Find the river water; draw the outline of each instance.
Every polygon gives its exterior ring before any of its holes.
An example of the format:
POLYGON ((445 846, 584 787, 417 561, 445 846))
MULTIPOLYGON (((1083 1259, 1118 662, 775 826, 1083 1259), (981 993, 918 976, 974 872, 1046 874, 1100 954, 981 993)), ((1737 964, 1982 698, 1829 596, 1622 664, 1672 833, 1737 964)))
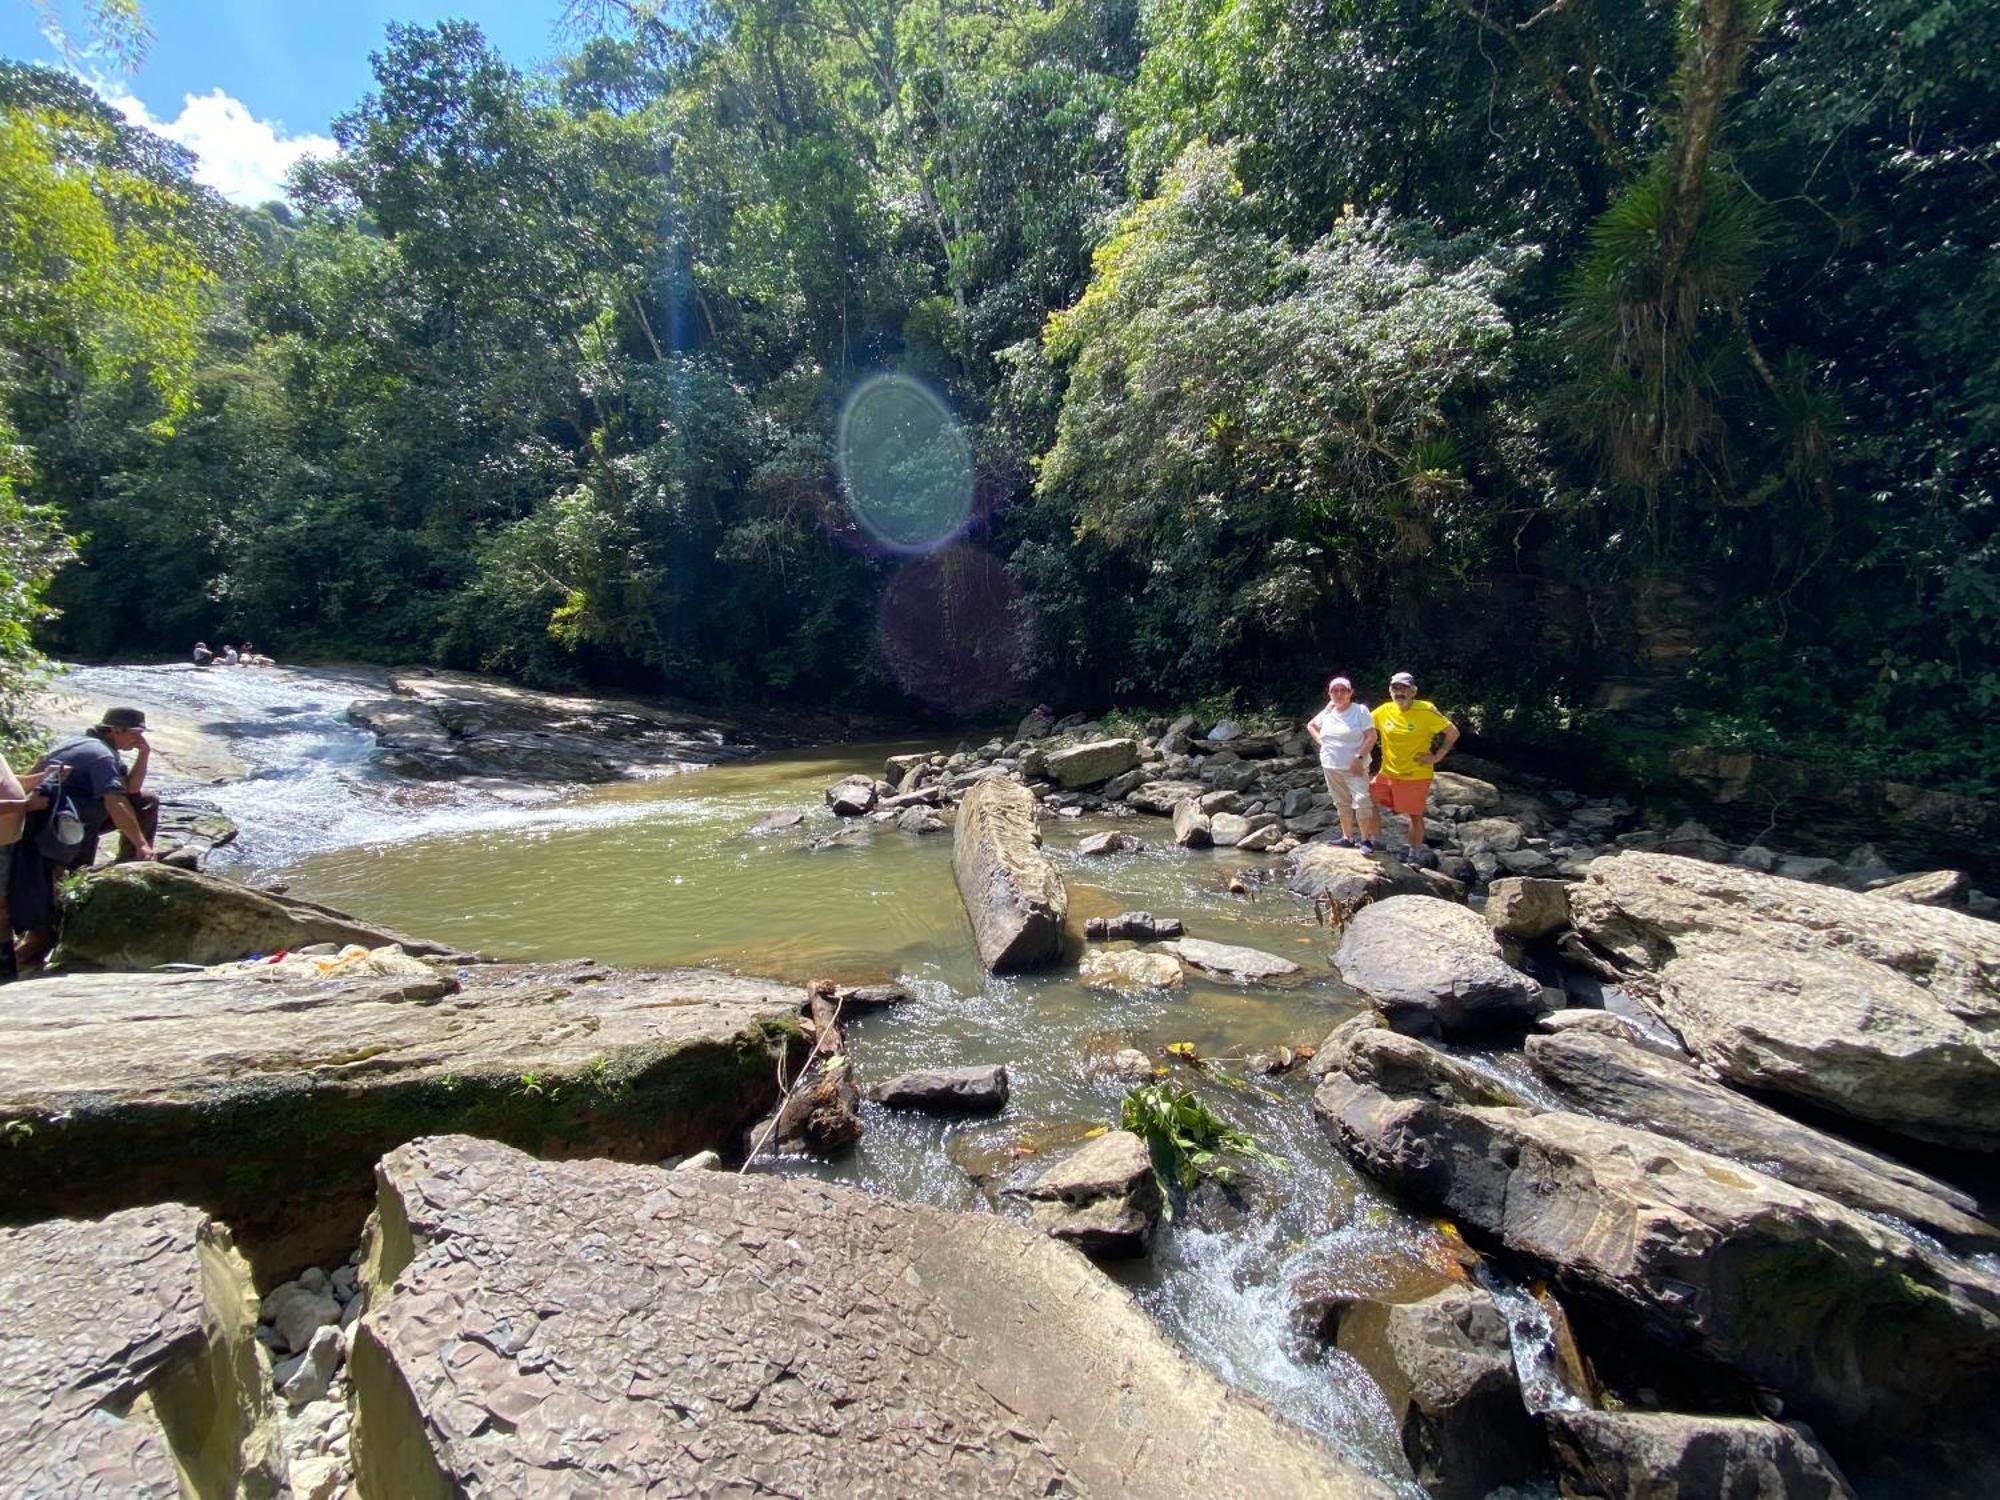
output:
POLYGON ((1183 919, 1191 935, 1281 953, 1305 966, 1302 983, 1250 990, 1195 977, 1184 991, 1127 998, 1087 990, 1070 970, 1002 979, 982 973, 950 873, 950 837, 837 821, 823 808, 822 788, 850 771, 878 773, 891 745, 832 746, 558 796, 509 788, 407 783, 377 768, 368 736, 345 721, 346 703, 382 691, 373 675, 260 669, 81 668, 64 685, 90 704, 135 702, 162 724, 159 787, 224 810, 244 828, 224 863, 389 926, 498 955, 635 964, 707 964, 785 979, 900 980, 919 997, 912 1004, 848 1023, 848 1050, 863 1083, 916 1067, 1005 1062, 1013 1095, 1001 1120, 948 1123, 864 1106, 868 1135, 836 1164, 778 1163, 763 1170, 808 1171, 942 1207, 987 1212, 993 1205, 963 1168, 980 1168, 991 1190, 1031 1176, 1042 1153, 1116 1120, 1125 1087, 1093 1067, 1122 1046, 1139 1046, 1194 1086, 1216 1111, 1293 1165, 1289 1174, 1250 1168, 1228 1192, 1203 1191, 1142 1262, 1109 1268, 1192 1354, 1416 1497, 1376 1385, 1339 1352, 1308 1357, 1295 1330, 1295 1307, 1308 1296, 1377 1291, 1416 1296, 1443 1284, 1454 1256, 1442 1232, 1397 1208, 1351 1171, 1311 1118, 1305 1069, 1266 1078, 1242 1062, 1256 1049, 1315 1044, 1358 1004, 1328 969, 1326 936, 1303 901, 1257 879, 1232 896, 1227 874, 1269 867, 1263 857, 1172 848, 1163 819, 1049 821, 1044 839, 1069 886, 1073 920, 1137 908, 1183 919), (218 786, 177 774, 170 751, 196 732, 223 740, 245 774, 218 786), (1083 834, 1114 825, 1146 840, 1141 853, 1086 859, 1075 852, 1083 834), (802 825, 760 837, 747 832, 762 814, 800 809, 802 825), (1205 1066, 1167 1061, 1166 1046, 1192 1042, 1205 1066))

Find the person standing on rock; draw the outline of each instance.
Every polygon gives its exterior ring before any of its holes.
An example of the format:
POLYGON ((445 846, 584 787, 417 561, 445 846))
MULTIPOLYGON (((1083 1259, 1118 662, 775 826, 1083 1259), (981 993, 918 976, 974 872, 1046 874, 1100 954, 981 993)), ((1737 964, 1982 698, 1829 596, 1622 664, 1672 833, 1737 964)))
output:
POLYGON ((1417 683, 1409 672, 1399 672, 1390 679, 1391 702, 1374 708, 1372 716, 1382 749, 1382 767, 1369 788, 1375 803, 1409 819, 1409 836, 1406 856, 1413 865, 1428 866, 1436 861, 1425 846, 1425 809, 1435 770, 1458 740, 1461 731, 1429 701, 1417 699, 1417 683))
POLYGON ((1328 682, 1328 706, 1306 724, 1307 733, 1319 747, 1321 767, 1339 819, 1342 835, 1335 842, 1338 847, 1354 847, 1359 823, 1359 850, 1371 854, 1379 834, 1379 819, 1371 797, 1368 773, 1371 753, 1379 735, 1369 709, 1355 701, 1350 679, 1338 675, 1328 682))
MULTIPOLYGON (((113 707, 82 737, 48 751, 29 778, 38 781, 52 770, 64 778, 64 789, 86 834, 74 854, 60 861, 43 857, 43 881, 29 896, 34 909, 14 914, 27 930, 17 956, 22 967, 35 967, 45 958, 55 940, 54 882, 68 869, 88 869, 95 861, 99 836, 108 825, 120 833, 119 859, 155 860, 153 841, 159 814, 159 798, 143 790, 151 756, 143 711, 129 707, 113 707), (137 752, 128 768, 119 752, 137 752)), ((17 894, 23 893, 23 882, 17 878, 12 885, 17 894)))

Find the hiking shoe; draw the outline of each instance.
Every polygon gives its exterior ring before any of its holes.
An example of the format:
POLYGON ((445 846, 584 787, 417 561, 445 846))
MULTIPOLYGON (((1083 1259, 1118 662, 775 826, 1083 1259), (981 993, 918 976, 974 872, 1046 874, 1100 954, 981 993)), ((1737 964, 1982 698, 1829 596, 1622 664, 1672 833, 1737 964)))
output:
POLYGON ((1376 851, 1376 847, 1372 840, 1366 839, 1362 839, 1357 846, 1358 850, 1365 855, 1371 855, 1376 851))
POLYGON ((1353 840, 1344 835, 1338 835, 1328 841, 1331 847, 1340 848, 1352 848, 1356 847, 1353 840))

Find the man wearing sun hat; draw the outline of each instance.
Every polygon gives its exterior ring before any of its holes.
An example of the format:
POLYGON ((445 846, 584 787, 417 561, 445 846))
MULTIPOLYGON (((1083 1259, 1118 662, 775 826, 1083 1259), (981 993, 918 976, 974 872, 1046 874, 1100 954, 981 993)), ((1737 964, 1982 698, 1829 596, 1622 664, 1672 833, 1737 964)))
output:
POLYGON ((1360 850, 1372 854, 1379 831, 1379 819, 1370 795, 1368 772, 1371 754, 1378 732, 1367 708, 1354 700, 1351 680, 1337 675, 1328 683, 1328 706, 1306 724, 1307 732, 1319 747, 1321 767, 1339 819, 1342 834, 1334 843, 1340 847, 1354 847, 1359 816, 1360 850))
POLYGON ((1372 715, 1382 749, 1382 768, 1369 787, 1375 803, 1409 819, 1408 857, 1413 864, 1431 865, 1435 859, 1425 846, 1425 808, 1435 769, 1457 742, 1461 731, 1428 701, 1418 699, 1416 679, 1408 672, 1397 672, 1390 680, 1391 702, 1374 708, 1372 715))

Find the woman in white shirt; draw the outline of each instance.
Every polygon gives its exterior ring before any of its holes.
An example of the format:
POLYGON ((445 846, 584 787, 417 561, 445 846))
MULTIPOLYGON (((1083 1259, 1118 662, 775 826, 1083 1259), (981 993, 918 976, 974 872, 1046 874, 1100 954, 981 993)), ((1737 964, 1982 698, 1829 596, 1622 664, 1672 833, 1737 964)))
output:
POLYGON ((1336 676, 1328 684, 1328 706, 1305 725, 1308 733, 1319 747, 1321 766, 1340 821, 1341 837, 1333 842, 1338 847, 1355 847, 1358 814, 1361 852, 1372 853, 1380 831, 1379 817, 1369 790, 1370 756, 1378 736, 1370 710, 1354 700, 1352 684, 1346 677, 1336 676))

